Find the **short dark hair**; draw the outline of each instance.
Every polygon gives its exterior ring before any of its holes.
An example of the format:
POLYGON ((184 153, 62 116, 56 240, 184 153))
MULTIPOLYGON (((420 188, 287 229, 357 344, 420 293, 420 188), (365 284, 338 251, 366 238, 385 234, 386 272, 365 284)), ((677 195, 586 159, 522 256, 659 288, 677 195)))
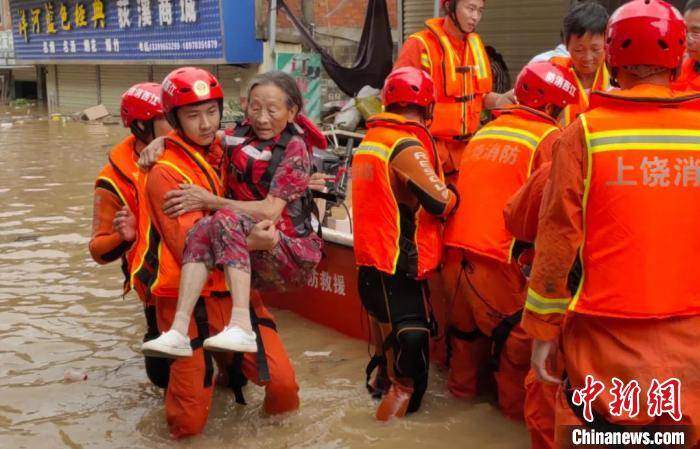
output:
POLYGON ((563 31, 564 43, 567 44, 573 35, 580 37, 587 33, 594 34, 604 34, 605 32, 609 16, 605 7, 594 1, 585 1, 575 5, 564 18, 563 23, 563 31))
POLYGON ((425 119, 429 111, 425 108, 414 104, 403 104, 395 103, 389 105, 385 107, 386 112, 395 113, 393 114, 403 115, 408 112, 411 111, 420 115, 425 119))
POLYGON ((287 105, 290 110, 293 106, 297 106, 297 113, 302 112, 304 104, 303 97, 294 79, 287 73, 280 71, 270 71, 256 76, 250 83, 248 91, 248 99, 250 98, 250 94, 255 87, 263 85, 274 85, 284 92, 287 96, 287 105))
POLYGON ((685 5, 684 10, 684 12, 694 11, 695 10, 700 9, 700 0, 688 0, 685 5))

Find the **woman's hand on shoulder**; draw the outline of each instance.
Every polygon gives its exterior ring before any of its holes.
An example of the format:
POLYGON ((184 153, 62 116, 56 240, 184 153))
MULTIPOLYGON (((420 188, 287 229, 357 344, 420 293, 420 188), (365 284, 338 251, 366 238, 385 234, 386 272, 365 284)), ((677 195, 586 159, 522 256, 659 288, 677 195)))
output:
POLYGON ((137 163, 142 170, 147 170, 151 168, 162 155, 164 151, 165 145, 165 137, 157 137, 147 146, 141 151, 139 159, 137 163))
POLYGON ((176 218, 186 213, 197 211, 206 211, 216 209, 216 204, 219 198, 215 195, 200 186, 188 184, 181 184, 179 188, 166 193, 163 208, 164 213, 172 218, 176 218))

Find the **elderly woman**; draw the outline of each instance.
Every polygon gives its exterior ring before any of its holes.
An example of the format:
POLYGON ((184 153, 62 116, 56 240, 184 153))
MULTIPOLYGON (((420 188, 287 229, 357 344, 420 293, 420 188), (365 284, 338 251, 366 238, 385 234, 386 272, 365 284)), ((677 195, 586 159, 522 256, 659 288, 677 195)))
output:
POLYGON ((176 314, 172 327, 158 338, 144 344, 142 351, 165 357, 186 357, 192 354, 187 331, 194 307, 211 269, 217 266, 223 267, 233 303, 230 322, 222 332, 205 340, 204 349, 215 351, 257 352, 256 335, 252 330, 249 305, 251 287, 262 290, 281 289, 303 285, 321 257, 322 241, 311 226, 311 199, 308 191, 311 169, 311 142, 318 145, 324 143, 317 129, 299 114, 303 106, 302 96, 294 80, 283 72, 271 72, 257 76, 251 84, 246 107, 246 121, 224 139, 225 159, 222 164, 222 176, 227 196, 218 197, 196 186, 182 185, 180 190, 171 192, 164 206, 166 213, 176 216, 192 210, 205 209, 217 212, 200 220, 189 233, 182 259, 183 266, 176 314), (256 225, 265 227, 272 237, 269 249, 250 251, 245 240, 256 225))

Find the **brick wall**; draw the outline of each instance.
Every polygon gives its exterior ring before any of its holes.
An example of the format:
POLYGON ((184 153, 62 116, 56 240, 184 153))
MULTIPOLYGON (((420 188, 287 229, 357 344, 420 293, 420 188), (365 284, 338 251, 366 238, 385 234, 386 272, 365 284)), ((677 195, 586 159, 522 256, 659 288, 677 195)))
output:
MULTIPOLYGON (((331 29, 336 28, 362 28, 366 11, 368 0, 314 0, 314 23, 317 28, 331 29)), ((387 0, 387 5, 389 10, 391 25, 394 29, 397 24, 397 0, 387 0)), ((301 18, 301 0, 285 0, 297 17, 301 18)), ((278 27, 283 28, 292 28, 292 25, 283 13, 278 18, 278 27)))

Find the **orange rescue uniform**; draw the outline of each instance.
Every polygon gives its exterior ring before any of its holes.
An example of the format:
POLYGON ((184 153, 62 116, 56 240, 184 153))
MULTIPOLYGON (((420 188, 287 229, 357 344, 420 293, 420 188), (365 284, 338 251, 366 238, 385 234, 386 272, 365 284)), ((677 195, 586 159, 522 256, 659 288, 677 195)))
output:
MULTIPOLYGON (((541 165, 531 176, 526 183, 508 202, 504 211, 504 216, 507 229, 520 241, 534 243, 537 233, 539 215, 543 194, 551 173, 551 161, 541 165)), ((548 449, 554 447, 555 429, 554 430, 556 385, 539 381, 535 372, 531 368, 525 379, 525 390, 524 419, 529 432, 533 449, 548 449)), ((556 349, 554 354, 547 361, 548 371, 557 375, 561 375, 563 368, 560 351, 556 349)), ((531 266, 534 258, 534 248, 524 252, 519 259, 520 264, 531 266)), ((554 148, 559 147, 556 142, 554 148)))
POLYGON ((457 196, 445 186, 432 139, 427 129, 420 124, 391 113, 374 115, 368 122, 369 131, 353 157, 353 228, 355 260, 359 268, 358 289, 363 305, 375 323, 375 362, 382 352, 386 353, 385 374, 391 383, 377 411, 376 418, 383 421, 417 411, 428 383, 429 339, 432 315, 429 311, 425 277, 439 265, 442 249, 442 219, 452 212, 457 203, 457 196))
MULTIPOLYGON (((192 148, 173 130, 166 139, 164 153, 148 173, 139 178, 139 193, 144 200, 139 210, 139 230, 135 249, 132 282, 142 281, 155 301, 159 328, 166 329, 171 326, 176 308, 182 255, 188 231, 196 221, 204 216, 204 212, 191 212, 176 218, 167 217, 162 210, 167 192, 179 188, 180 184, 186 183, 198 185, 220 196, 224 190, 217 173, 223 152, 217 142, 207 151, 192 148)), ((221 271, 215 271, 210 277, 195 308, 189 331, 194 351, 193 357, 177 359, 171 365, 170 380, 165 399, 167 421, 174 439, 199 434, 206 424, 214 386, 212 354, 201 348, 202 340, 221 331, 230 320, 231 302, 221 271)), ((256 354, 245 354, 242 366, 243 373, 254 382, 266 385, 265 411, 272 414, 295 410, 299 407, 298 388, 293 369, 277 333, 269 327, 260 325, 259 330, 269 371, 269 381, 264 382, 258 377, 256 354)), ((255 316, 254 323, 273 319, 255 294, 251 299, 255 316)))
POLYGON ((683 422, 697 427, 700 411, 700 355, 695 348, 700 317, 700 293, 695 284, 700 268, 690 262, 700 249, 697 230, 700 225, 700 181, 696 181, 697 169, 685 169, 695 163, 694 153, 700 146, 700 133, 696 126, 700 117, 700 97, 690 92, 675 92, 662 86, 640 85, 633 89, 593 95, 591 110, 563 132, 555 154, 549 186, 545 191, 536 242, 537 249, 522 325, 533 338, 550 341, 559 338, 570 388, 559 390, 556 402, 557 444, 568 444, 570 435, 563 426, 581 422, 566 400, 573 389, 581 388, 588 374, 607 387, 593 403, 593 410, 603 419, 614 424, 673 424, 668 415, 653 417, 647 413, 647 396, 652 380, 681 379, 683 422), (609 408, 613 376, 626 383, 636 379, 641 388, 640 412, 636 417, 611 415, 609 408), (583 278, 577 294, 572 298, 567 285, 568 272, 578 254, 583 266, 583 278))
POLYGON ((680 71, 680 73, 674 84, 675 87, 681 90, 691 90, 700 91, 700 63, 693 58, 687 57, 683 62, 680 71))
POLYGON ((425 29, 410 36, 405 42, 395 63, 394 68, 410 66, 425 70, 430 74, 435 84, 436 100, 433 120, 430 127, 431 134, 435 137, 439 157, 448 181, 455 180, 460 163, 461 155, 470 137, 478 130, 483 109, 485 96, 492 91, 493 80, 489 59, 479 35, 472 32, 465 36, 449 18, 435 18, 427 21, 425 29))
MULTIPOLYGON (((131 255, 129 251, 133 242, 124 241, 121 237, 113 228, 113 221, 117 213, 126 205, 134 214, 138 212, 136 189, 138 174, 138 169, 137 165, 138 155, 135 148, 136 140, 135 136, 129 136, 111 150, 108 157, 108 161, 99 174, 95 183, 92 238, 89 244, 89 249, 93 258, 97 263, 104 264, 109 263, 121 258, 124 274, 128 277, 131 255)), ((127 278, 125 285, 125 294, 130 285, 127 278)), ((138 288, 140 299, 145 300, 138 288)))
POLYGON ((477 375, 479 367, 484 363, 484 356, 491 352, 491 364, 494 369, 499 393, 499 404, 504 414, 514 419, 522 419, 524 394, 523 384, 529 365, 530 341, 518 324, 525 297, 526 280, 513 257, 522 249, 505 227, 503 209, 507 201, 526 181, 533 170, 550 160, 552 146, 560 132, 554 120, 541 112, 520 106, 513 106, 496 112, 496 119, 483 127, 472 139, 466 149, 461 162, 458 190, 462 201, 454 215, 448 221, 445 233, 445 244, 450 247, 444 261, 442 272, 443 282, 449 296, 448 313, 451 318, 448 330, 450 352, 448 388, 457 397, 470 398, 476 395, 477 375))

